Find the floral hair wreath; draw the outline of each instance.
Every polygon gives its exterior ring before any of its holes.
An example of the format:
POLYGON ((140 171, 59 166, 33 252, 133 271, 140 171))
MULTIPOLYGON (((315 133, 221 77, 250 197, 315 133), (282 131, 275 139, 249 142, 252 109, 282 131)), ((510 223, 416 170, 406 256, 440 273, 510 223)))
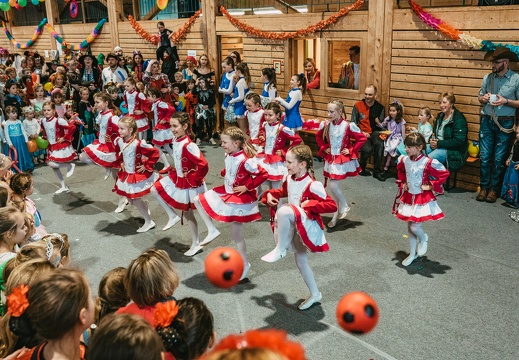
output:
POLYGON ((214 349, 214 351, 250 348, 262 348, 267 349, 284 356, 290 360, 306 360, 304 349, 302 345, 287 338, 286 332, 280 330, 268 329, 266 330, 251 330, 239 335, 230 335, 221 340, 219 344, 214 349))
POLYGON ((52 256, 54 248, 54 246, 51 239, 53 237, 57 238, 60 242, 61 243, 59 251, 60 251, 60 253, 63 248, 64 244, 64 240, 62 236, 60 234, 56 233, 52 233, 47 235, 42 239, 45 240, 46 246, 46 252, 47 260, 51 261, 50 260, 52 256))
POLYGON ((8 314, 14 317, 19 317, 24 314, 25 310, 28 308, 29 304, 27 297, 27 293, 29 290, 29 286, 22 284, 12 290, 12 292, 7 296, 8 314))

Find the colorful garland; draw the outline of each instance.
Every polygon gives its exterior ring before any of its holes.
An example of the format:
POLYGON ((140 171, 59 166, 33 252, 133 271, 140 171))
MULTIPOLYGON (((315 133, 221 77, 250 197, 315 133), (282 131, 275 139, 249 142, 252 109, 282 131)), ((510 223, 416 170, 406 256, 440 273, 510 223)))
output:
POLYGON ((135 31, 145 40, 155 45, 159 43, 160 39, 159 35, 155 34, 153 34, 153 35, 149 33, 139 25, 135 19, 132 15, 129 15, 128 18, 130 24, 135 31))
POLYGON ((198 17, 201 15, 202 11, 201 9, 197 10, 194 15, 190 17, 190 19, 180 28, 174 33, 170 35, 170 37, 173 41, 177 45, 183 37, 184 38, 186 34, 198 17))
POLYGON ((483 51, 494 51, 499 46, 506 47, 519 56, 519 46, 508 44, 496 44, 488 40, 484 40, 465 34, 442 21, 441 19, 436 18, 427 12, 412 0, 408 0, 409 5, 415 14, 427 25, 432 28, 441 32, 448 37, 452 39, 460 42, 466 46, 483 51))
POLYGON ((340 19, 348 14, 351 10, 358 10, 363 4, 365 0, 358 0, 350 6, 345 7, 335 14, 331 15, 328 19, 319 21, 318 23, 309 26, 309 27, 292 32, 272 32, 259 30, 242 22, 233 16, 221 5, 220 10, 223 13, 231 23, 240 30, 248 33, 256 37, 274 40, 284 40, 307 36, 324 29, 336 23, 340 19))
POLYGON ((61 44, 63 48, 71 49, 71 50, 75 51, 87 48, 99 35, 102 28, 105 23, 106 23, 107 19, 102 19, 95 27, 91 33, 87 38, 77 45, 73 45, 68 43, 54 30, 50 24, 46 24, 47 27, 56 41, 57 41, 61 44))
POLYGON ((2 22, 4 29, 5 34, 15 47, 21 49, 26 49, 32 46, 40 35, 41 35, 43 28, 47 22, 47 18, 44 18, 38 25, 32 38, 26 42, 27 43, 23 45, 18 42, 12 35, 7 28, 5 22, 2 22))

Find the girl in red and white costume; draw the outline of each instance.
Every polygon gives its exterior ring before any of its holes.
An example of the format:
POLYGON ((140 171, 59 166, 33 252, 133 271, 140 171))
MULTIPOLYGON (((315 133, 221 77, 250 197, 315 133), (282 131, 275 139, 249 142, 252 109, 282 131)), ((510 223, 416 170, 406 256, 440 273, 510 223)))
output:
POLYGON ((250 141, 252 145, 253 145, 257 152, 262 152, 265 138, 263 132, 264 115, 264 111, 261 107, 261 99, 259 95, 254 93, 249 92, 245 98, 245 106, 247 110, 245 114, 246 119, 248 124, 250 141))
MULTIPOLYGON (((108 93, 103 92, 95 93, 94 100, 96 109, 99 113, 95 120, 99 128, 98 138, 92 143, 83 148, 83 152, 80 155, 80 160, 85 163, 90 164, 94 164, 106 168, 105 181, 111 173, 115 182, 117 175, 118 168, 116 161, 115 139, 119 136, 118 129, 118 125, 119 117, 112 112, 113 105, 111 97, 108 93)), ((118 206, 114 212, 119 213, 123 211, 129 200, 124 197, 120 197, 118 206)))
POLYGON ((358 160, 360 149, 367 140, 366 136, 363 134, 356 124, 346 121, 344 107, 343 103, 339 100, 334 100, 329 103, 327 108, 328 112, 329 120, 320 124, 320 128, 316 135, 316 141, 319 147, 319 156, 324 158, 325 161, 323 173, 325 180, 325 184, 330 192, 331 197, 336 201, 338 208, 328 225, 330 227, 335 227, 337 219, 345 219, 350 208, 340 188, 339 181, 351 177, 356 177, 361 170, 358 160), (355 145, 350 141, 355 139, 355 145))
POLYGON ((328 196, 322 183, 314 179, 313 166, 313 156, 310 148, 305 145, 299 145, 291 148, 286 155, 288 174, 284 179, 282 188, 268 190, 263 194, 262 201, 273 209, 277 207, 281 198, 286 197, 288 202, 277 209, 274 220, 274 237, 276 244, 275 249, 260 259, 269 263, 277 261, 286 256, 287 249, 294 252, 297 266, 304 280, 310 291, 310 296, 298 306, 300 310, 305 310, 321 300, 322 296, 318 289, 313 273, 308 263, 307 250, 314 252, 325 252, 330 250, 325 238, 323 221, 320 214, 334 212, 338 209, 334 200, 328 196))
POLYGON ((395 201, 399 198, 400 202, 396 210, 396 217, 408 223, 408 236, 410 243, 410 255, 402 261, 402 266, 408 266, 419 256, 423 256, 427 250, 428 235, 422 230, 422 223, 428 221, 439 220, 443 218, 444 214, 437 204, 433 191, 439 194, 443 193, 442 184, 449 178, 449 171, 437 160, 426 157, 423 153, 426 145, 425 138, 420 133, 411 133, 404 141, 407 156, 403 155, 399 157, 397 165, 398 176, 397 180, 400 190, 395 201))
POLYGON ((124 83, 125 88, 124 97, 124 101, 127 107, 128 111, 128 115, 133 117, 136 122, 138 129, 138 136, 140 140, 145 139, 146 135, 146 132, 149 128, 149 124, 147 115, 151 110, 151 103, 144 94, 137 91, 136 85, 136 81, 132 77, 126 79, 124 83))
POLYGON ((67 169, 66 177, 70 177, 74 173, 75 165, 71 162, 76 159, 77 155, 71 144, 75 129, 75 125, 69 123, 64 119, 56 117, 55 105, 51 102, 46 102, 43 106, 43 117, 41 124, 44 131, 44 137, 48 140, 49 144, 47 151, 47 163, 53 170, 62 187, 54 193, 59 194, 70 190, 65 183, 61 170, 62 166, 67 169))
POLYGON ((162 146, 170 156, 173 157, 173 151, 171 145, 173 142, 174 137, 170 127, 170 118, 176 110, 171 104, 169 104, 162 100, 161 93, 159 89, 153 87, 148 89, 148 99, 152 104, 152 111, 153 117, 152 124, 153 135, 152 144, 156 147, 160 154, 160 160, 164 164, 164 168, 160 173, 166 173, 171 169, 170 164, 165 155, 161 149, 162 146))
POLYGON ((260 138, 265 137, 264 152, 257 154, 258 162, 268 173, 268 177, 267 182, 269 189, 273 189, 280 188, 283 179, 287 172, 285 161, 285 155, 290 147, 301 144, 302 140, 293 130, 283 125, 281 119, 282 111, 279 105, 275 101, 266 105, 264 114, 265 120, 260 138), (286 145, 288 139, 291 145, 286 145))
POLYGON ((145 221, 143 226, 138 229, 137 232, 145 232, 155 227, 155 223, 151 220, 146 203, 141 198, 148 194, 154 183, 160 176, 152 170, 159 157, 157 149, 136 138, 138 130, 135 120, 130 116, 125 116, 119 120, 118 125, 119 136, 115 141, 115 147, 117 156, 116 163, 120 169, 117 175, 117 179, 113 191, 121 196, 125 196, 138 210, 145 221))
POLYGON ((175 141, 173 147, 174 168, 169 172, 168 176, 161 179, 155 183, 151 191, 159 203, 165 210, 169 219, 167 224, 162 230, 167 230, 180 221, 180 217, 175 213, 174 209, 182 211, 182 215, 187 219, 192 233, 192 244, 189 250, 183 254, 189 256, 193 256, 201 250, 197 221, 194 216, 193 210, 195 209, 194 200, 196 196, 207 190, 204 179, 208 171, 208 163, 197 145, 191 141, 188 134, 190 133, 190 115, 184 112, 180 112, 173 114, 170 121, 171 130, 175 137, 175 141))
POLYGON ((244 261, 245 265, 240 281, 245 278, 250 268, 250 264, 247 260, 246 246, 241 225, 262 219, 258 208, 256 188, 267 179, 268 173, 254 160, 255 150, 246 140, 246 136, 238 127, 230 127, 225 129, 221 136, 222 146, 226 154, 225 163, 225 168, 221 173, 224 178, 224 184, 197 196, 194 202, 199 213, 208 228, 208 235, 200 245, 206 245, 220 234, 210 219, 222 222, 231 223, 233 240, 236 242, 238 250, 244 261))

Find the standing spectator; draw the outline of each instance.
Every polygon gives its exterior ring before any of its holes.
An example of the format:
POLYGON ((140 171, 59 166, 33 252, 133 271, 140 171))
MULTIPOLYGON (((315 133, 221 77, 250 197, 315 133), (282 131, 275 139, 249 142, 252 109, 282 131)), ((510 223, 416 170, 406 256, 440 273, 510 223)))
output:
POLYGON ((479 93, 478 100, 483 106, 479 132, 480 154, 480 191, 475 200, 494 203, 499 195, 507 152, 513 135, 516 110, 519 106, 519 75, 509 69, 509 62, 518 62, 518 56, 505 47, 498 47, 493 51, 487 52, 484 59, 492 63, 492 72, 484 76, 479 93))
POLYGON ((380 181, 385 181, 385 177, 380 174, 380 166, 384 149, 384 144, 377 129, 377 124, 379 124, 384 120, 385 114, 384 107, 376 100, 377 94, 377 89, 373 84, 366 86, 364 99, 355 103, 352 111, 351 122, 356 123, 367 138, 367 140, 362 147, 360 151, 360 165, 362 170, 358 175, 365 176, 369 176, 372 174, 366 169, 366 165, 371 153, 374 153, 374 169, 373 176, 380 181))
POLYGON ((117 88, 122 88, 124 80, 128 79, 128 75, 126 71, 118 66, 119 61, 119 57, 113 53, 107 54, 106 60, 109 66, 103 69, 102 73, 102 77, 103 85, 104 86, 110 82, 112 83, 116 83, 117 88))
POLYGON ((85 87, 89 90, 91 95, 99 88, 101 76, 101 71, 98 67, 98 61, 95 57, 90 54, 86 54, 79 58, 79 63, 81 64, 80 77, 81 86, 85 87))
POLYGON ((316 67, 316 63, 314 59, 310 58, 306 58, 303 63, 306 75, 307 81, 306 89, 319 89, 320 87, 320 72, 316 67))

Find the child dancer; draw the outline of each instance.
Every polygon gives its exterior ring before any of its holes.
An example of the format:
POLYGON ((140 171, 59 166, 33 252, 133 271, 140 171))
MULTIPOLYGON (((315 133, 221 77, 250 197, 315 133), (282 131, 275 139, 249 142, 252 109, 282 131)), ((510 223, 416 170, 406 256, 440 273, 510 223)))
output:
POLYGON ((35 98, 30 100, 31 104, 34 108, 37 117, 40 118, 43 116, 42 112, 43 104, 48 101, 50 101, 50 97, 46 96, 44 86, 41 84, 36 84, 34 88, 35 94, 35 98))
POLYGON ((238 126, 242 131, 245 135, 247 132, 247 124, 245 115, 246 109, 244 101, 245 100, 245 96, 249 90, 251 79, 248 67, 247 67, 246 63, 241 63, 236 66, 235 71, 235 76, 238 80, 234 88, 233 98, 229 101, 229 105, 234 105, 234 112, 238 126))
POLYGON ((266 106, 264 115, 265 121, 263 128, 265 140, 264 151, 258 155, 258 163, 268 172, 267 185, 269 189, 280 188, 283 178, 287 173, 287 169, 285 163, 285 156, 289 147, 301 144, 302 140, 294 131, 281 123, 282 112, 280 107, 277 103, 271 102, 266 106), (290 140, 290 146, 287 145, 287 140, 290 140))
POLYGON ((34 171, 34 165, 27 146, 28 138, 27 134, 20 120, 18 120, 18 112, 15 106, 9 105, 5 109, 7 118, 3 125, 4 127, 4 134, 6 141, 7 148, 5 149, 7 155, 11 151, 16 151, 18 162, 18 166, 21 171, 34 171))
POLYGON ((196 107, 195 116, 196 141, 199 145, 205 137, 206 133, 209 138, 209 142, 214 145, 216 144, 213 133, 215 126, 215 122, 216 120, 214 107, 216 100, 213 88, 210 85, 207 78, 203 77, 199 77, 196 81, 197 87, 196 85, 192 93, 198 96, 198 102, 196 107))
POLYGON ((287 161, 288 175, 284 178, 282 189, 273 189, 265 192, 261 201, 273 208, 278 206, 280 198, 284 197, 288 198, 288 203, 280 207, 276 212, 274 220, 274 237, 276 244, 275 249, 260 259, 267 262, 276 262, 285 256, 287 249, 295 252, 295 258, 297 266, 310 292, 310 296, 297 307, 301 310, 306 310, 322 299, 322 295, 319 291, 312 271, 309 265, 307 257, 307 249, 313 252, 325 252, 329 250, 324 234, 324 225, 320 214, 333 212, 337 211, 337 206, 334 200, 327 195, 323 185, 314 179, 313 162, 313 156, 309 147, 305 145, 299 145, 291 148, 287 154, 287 161))
POLYGON ((403 118, 403 109, 401 104, 395 100, 396 101, 389 105, 389 116, 385 118, 383 122, 378 125, 380 128, 385 128, 392 133, 384 140, 384 155, 387 156, 386 161, 382 175, 384 178, 388 176, 388 169, 392 158, 397 156, 397 148, 404 140, 406 136, 405 127, 406 122, 403 118))
POLYGON ((268 103, 272 101, 277 97, 276 78, 276 73, 274 68, 263 68, 262 71, 262 75, 261 79, 263 82, 262 94, 261 95, 262 99, 262 104, 264 107, 268 103))
POLYGON ((152 121, 153 129, 153 135, 152 142, 155 147, 160 153, 160 160, 164 165, 163 169, 158 173, 162 174, 166 174, 171 168, 170 164, 161 148, 162 146, 169 155, 173 157, 173 152, 171 146, 173 139, 173 135, 170 129, 170 125, 169 120, 171 116, 175 111, 172 105, 162 100, 161 93, 157 88, 150 88, 148 91, 148 98, 152 105, 152 111, 153 117, 152 121))
POLYGON ((251 144, 255 147, 256 151, 261 152, 263 151, 264 139, 263 127, 264 119, 264 111, 261 107, 261 99, 259 95, 254 93, 248 93, 245 100, 245 106, 247 110, 245 114, 246 121, 248 124, 248 132, 251 144), (262 134, 260 138, 260 130, 262 134))
POLYGON ((224 184, 197 196, 194 201, 197 209, 208 229, 208 235, 200 245, 206 245, 220 234, 211 221, 211 219, 232 224, 232 236, 245 263, 244 270, 240 280, 245 278, 250 268, 250 264, 247 260, 246 246, 243 234, 243 224, 262 219, 258 208, 256 188, 267 179, 268 173, 251 158, 255 156, 255 150, 246 140, 245 134, 238 127, 229 127, 221 134, 222 146, 226 154, 225 167, 221 174, 226 178, 224 184))
POLYGON ((54 193, 59 194, 70 190, 66 185, 62 174, 60 168, 65 167, 67 170, 66 177, 72 176, 75 168, 75 164, 71 163, 77 156, 75 151, 72 147, 71 142, 73 138, 75 127, 62 118, 56 117, 55 105, 51 102, 46 102, 43 107, 43 112, 44 118, 42 121, 42 127, 44 131, 44 135, 49 143, 47 150, 47 163, 53 170, 62 187, 54 193))
POLYGON ((302 74, 296 74, 291 77, 290 84, 291 89, 288 94, 286 101, 279 97, 274 99, 285 108, 286 116, 282 124, 290 128, 295 131, 301 130, 303 123, 302 118, 299 109, 302 99, 303 94, 306 92, 306 79, 305 74, 301 73, 302 74))
POLYGON ((96 137, 96 132, 94 126, 94 116, 92 110, 92 105, 90 102, 90 92, 88 88, 84 87, 79 87, 79 94, 80 100, 78 104, 78 115, 83 124, 83 130, 81 140, 83 147, 85 147, 93 143, 96 137))
POLYGON ((136 206, 141 215, 145 221, 142 227, 137 230, 138 233, 145 232, 155 227, 155 223, 151 220, 147 205, 141 198, 148 194, 153 184, 160 176, 152 170, 159 157, 159 153, 154 147, 136 138, 138 130, 135 120, 130 116, 126 116, 118 121, 119 136, 115 141, 116 157, 117 155, 116 163, 121 167, 113 190, 119 195, 124 196, 129 199, 132 204, 136 206))
POLYGON ((507 202, 509 206, 515 208, 519 208, 519 188, 518 190, 519 182, 519 129, 516 129, 516 139, 514 143, 509 157, 506 161, 507 170, 506 171, 501 191, 501 198, 507 202))
POLYGON ((431 121, 433 120, 431 110, 429 107, 422 107, 418 113, 418 118, 419 122, 418 125, 418 129, 410 126, 406 127, 407 130, 411 132, 415 132, 417 131, 424 136, 427 144, 433 132, 431 121))
POLYGON ((411 133, 404 141, 406 148, 407 156, 400 156, 397 165, 398 177, 397 181, 400 191, 395 200, 395 205, 399 198, 400 203, 396 210, 396 217, 408 223, 408 236, 410 243, 410 255, 402 261, 402 266, 408 266, 419 256, 423 256, 427 250, 428 236, 421 227, 423 222, 442 219, 444 214, 437 204, 433 191, 439 194, 443 193, 442 184, 449 178, 449 171, 440 163, 423 155, 426 144, 423 135, 416 133, 411 133))
POLYGON ((228 57, 222 61, 222 69, 223 73, 221 81, 218 92, 224 94, 224 97, 222 105, 222 110, 226 110, 230 100, 232 99, 232 94, 234 90, 235 85, 235 81, 234 76, 235 75, 234 64, 233 59, 228 57))
POLYGON ((340 188, 339 181, 351 177, 357 176, 361 169, 358 160, 360 149, 367 140, 366 136, 362 132, 356 124, 346 121, 343 102, 339 100, 333 100, 328 105, 328 111, 329 121, 321 122, 319 130, 316 135, 316 140, 319 147, 319 156, 324 158, 325 162, 323 173, 325 180, 325 184, 329 180, 328 188, 332 198, 336 201, 338 208, 328 225, 331 228, 335 226, 337 220, 346 218, 350 208, 340 188), (351 139, 356 140, 353 146, 351 139))
POLYGON ((144 140, 146 136, 146 132, 149 128, 149 124, 148 120, 147 115, 151 110, 151 104, 144 94, 137 91, 136 88, 136 83, 133 78, 129 78, 124 81, 125 88, 124 97, 124 101, 126 105, 128 110, 128 115, 135 119, 138 129, 138 136, 140 140, 144 140))
POLYGON ((180 217, 175 213, 174 209, 180 210, 188 222, 192 233, 192 244, 189 250, 183 254, 189 256, 193 256, 201 249, 198 231, 198 226, 192 210, 195 210, 194 200, 197 195, 207 191, 204 178, 208 171, 208 163, 196 144, 192 142, 188 135, 190 132, 190 120, 187 113, 174 113, 170 120, 171 130, 175 138, 173 145, 173 152, 172 156, 175 160, 173 169, 169 172, 168 177, 163 178, 155 183, 151 191, 159 203, 165 210, 169 219, 167 224, 162 230, 167 230, 180 221, 180 217))
MULTIPOLYGON (((28 139, 32 140, 36 140, 41 132, 41 128, 40 121, 35 118, 35 112, 33 106, 28 106, 23 108, 23 112, 26 118, 23 121, 23 126, 26 133, 27 133, 28 139)), ((42 163, 44 162, 44 155, 45 151, 43 149, 39 149, 31 153, 34 166, 39 162, 42 163)))

